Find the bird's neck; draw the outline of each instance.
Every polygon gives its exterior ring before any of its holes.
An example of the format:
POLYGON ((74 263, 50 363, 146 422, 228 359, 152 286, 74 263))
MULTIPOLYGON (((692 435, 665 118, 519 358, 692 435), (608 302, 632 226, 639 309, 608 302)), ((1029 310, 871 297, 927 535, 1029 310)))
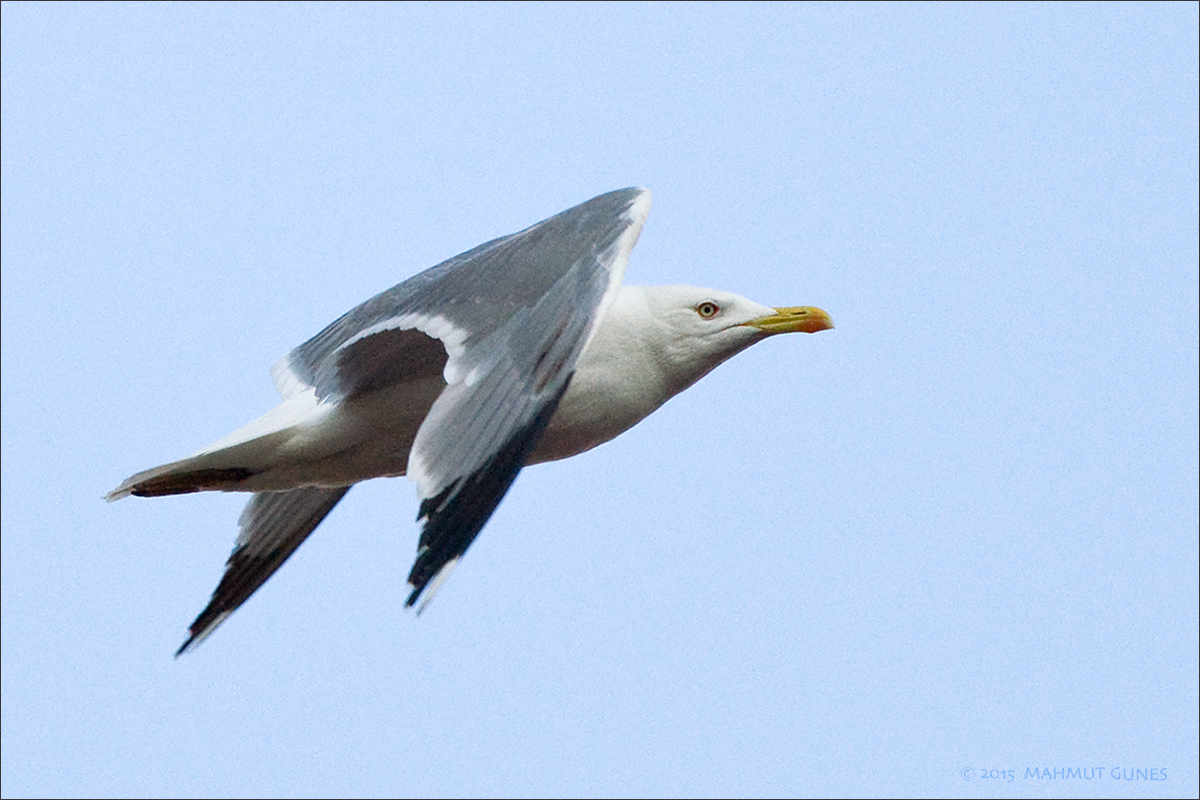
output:
POLYGON ((612 439, 646 417, 688 384, 676 379, 665 360, 643 287, 622 285, 580 358, 571 382, 531 462, 555 460, 577 454, 612 439))

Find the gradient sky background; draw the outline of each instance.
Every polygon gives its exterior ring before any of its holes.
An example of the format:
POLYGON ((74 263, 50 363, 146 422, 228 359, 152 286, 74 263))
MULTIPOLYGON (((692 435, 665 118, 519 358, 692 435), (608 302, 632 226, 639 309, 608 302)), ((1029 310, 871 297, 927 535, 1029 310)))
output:
POLYGON ((3 4, 3 559, 3 795, 198 796, 842 795, 1197 796, 1197 5, 486 5, 53 5, 3 4), (656 199, 627 280, 717 286, 775 305, 818 304, 834 316, 836 331, 772 339, 735 358, 623 437, 575 460, 528 469, 423 617, 402 609, 418 532, 414 488, 402 478, 359 486, 278 574, 193 655, 171 658, 222 573, 244 497, 220 495, 103 503, 101 496, 132 472, 191 453, 275 405, 270 364, 352 306, 441 260, 611 189, 650 186, 656 199), (1103 776, 1035 779, 1027 771, 1098 767, 1103 776), (1124 781, 1119 770, 1152 770, 1166 780, 1124 781))

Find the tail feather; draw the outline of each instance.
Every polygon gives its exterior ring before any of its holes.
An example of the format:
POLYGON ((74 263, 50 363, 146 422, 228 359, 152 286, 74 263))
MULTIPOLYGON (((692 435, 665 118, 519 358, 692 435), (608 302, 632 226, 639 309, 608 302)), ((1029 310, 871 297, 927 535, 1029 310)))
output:
POLYGON ((255 474, 253 470, 242 468, 227 468, 225 469, 204 469, 176 474, 169 474, 146 479, 129 487, 128 494, 140 497, 156 497, 224 489, 255 474))
POLYGON ((208 449, 181 460, 155 467, 135 474, 104 497, 110 502, 129 496, 157 497, 206 491, 245 491, 244 481, 270 469, 277 463, 280 450, 293 435, 293 431, 285 430, 217 449, 208 449))

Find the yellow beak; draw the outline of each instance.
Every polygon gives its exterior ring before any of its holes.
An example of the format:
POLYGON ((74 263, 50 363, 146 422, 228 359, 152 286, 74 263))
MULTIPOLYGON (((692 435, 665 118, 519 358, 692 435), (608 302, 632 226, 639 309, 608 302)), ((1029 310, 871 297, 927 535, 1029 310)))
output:
POLYGON ((834 328, 833 321, 827 312, 815 307, 792 307, 775 309, 775 314, 752 320, 743 324, 771 334, 794 332, 813 333, 834 328))

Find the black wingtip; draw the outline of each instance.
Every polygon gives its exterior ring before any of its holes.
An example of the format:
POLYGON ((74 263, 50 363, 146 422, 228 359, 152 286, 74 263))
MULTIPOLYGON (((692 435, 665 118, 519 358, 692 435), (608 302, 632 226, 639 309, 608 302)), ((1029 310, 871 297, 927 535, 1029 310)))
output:
POLYGON ((214 608, 214 603, 210 603, 188 628, 189 636, 174 654, 175 659, 193 650, 232 613, 232 609, 224 612, 218 611, 214 608))
MULTIPOLYGON (((437 575, 437 570, 430 567, 430 550, 424 549, 418 556, 411 570, 407 580, 412 589, 404 604, 405 608, 412 608, 417 602, 431 581, 437 575)), ((447 560, 457 556, 448 556, 447 560)))
POLYGON ((206 606, 189 627, 189 636, 175 653, 176 658, 194 649, 252 595, 292 554, 349 490, 348 486, 332 488, 305 487, 282 492, 259 493, 252 498, 242 516, 242 534, 226 564, 226 570, 206 606))
POLYGON ((408 583, 414 587, 405 604, 405 608, 414 606, 421 595, 447 566, 457 561, 465 553, 510 487, 544 433, 549 421, 570 384, 572 375, 568 375, 552 397, 545 401, 534 417, 520 429, 474 473, 454 481, 437 495, 422 500, 417 519, 426 521, 419 542, 418 555, 408 577, 408 583))

